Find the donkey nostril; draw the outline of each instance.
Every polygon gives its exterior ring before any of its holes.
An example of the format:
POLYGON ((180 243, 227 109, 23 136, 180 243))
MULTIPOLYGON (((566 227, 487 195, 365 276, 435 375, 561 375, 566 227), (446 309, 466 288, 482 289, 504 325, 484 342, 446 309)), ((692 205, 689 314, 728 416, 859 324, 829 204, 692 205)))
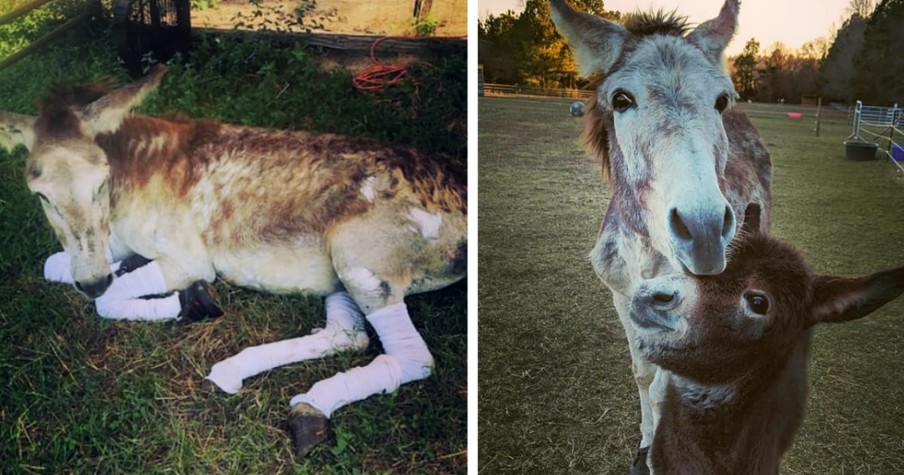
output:
POLYGON ((692 236, 688 228, 677 209, 676 207, 671 210, 669 223, 673 233, 680 239, 684 241, 688 241, 692 240, 692 236))
POLYGON ((78 290, 90 298, 96 298, 104 294, 105 292, 113 282, 113 274, 108 274, 103 278, 93 282, 85 282, 75 281, 74 284, 77 290, 78 290))
POLYGON ((671 294, 658 292, 653 295, 653 300, 657 303, 671 303, 675 299, 676 295, 672 292, 671 294))

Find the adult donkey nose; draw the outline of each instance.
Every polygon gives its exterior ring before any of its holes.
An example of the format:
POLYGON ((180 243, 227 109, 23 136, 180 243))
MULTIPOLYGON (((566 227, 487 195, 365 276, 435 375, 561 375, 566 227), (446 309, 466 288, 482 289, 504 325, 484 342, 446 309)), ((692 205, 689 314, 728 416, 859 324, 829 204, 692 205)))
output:
POLYGON ((93 282, 86 282, 76 281, 74 284, 76 288, 90 298, 95 299, 103 295, 114 279, 112 274, 108 274, 104 277, 93 282))
POLYGON ((714 212, 707 212, 698 210, 693 212, 685 212, 677 208, 672 208, 669 217, 669 229, 675 244, 678 258, 691 273, 698 275, 712 275, 721 273, 726 266, 725 251, 726 247, 733 237, 735 232, 735 216, 731 207, 726 204, 721 210, 714 212))

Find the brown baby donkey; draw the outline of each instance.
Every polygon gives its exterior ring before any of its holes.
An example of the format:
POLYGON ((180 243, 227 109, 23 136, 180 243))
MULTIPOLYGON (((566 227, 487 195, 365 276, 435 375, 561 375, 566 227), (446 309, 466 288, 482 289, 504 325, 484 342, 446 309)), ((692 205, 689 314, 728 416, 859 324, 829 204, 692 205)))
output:
POLYGON ((864 317, 899 296, 904 290, 904 266, 860 277, 816 276, 799 253, 787 244, 759 233, 759 207, 749 206, 743 234, 733 247, 727 271, 717 276, 671 275, 644 281, 633 294, 630 314, 639 348, 653 362, 662 368, 652 384, 664 385, 666 397, 647 461, 654 474, 775 474, 802 421, 807 397, 806 366, 813 325, 825 322, 843 322, 864 317))

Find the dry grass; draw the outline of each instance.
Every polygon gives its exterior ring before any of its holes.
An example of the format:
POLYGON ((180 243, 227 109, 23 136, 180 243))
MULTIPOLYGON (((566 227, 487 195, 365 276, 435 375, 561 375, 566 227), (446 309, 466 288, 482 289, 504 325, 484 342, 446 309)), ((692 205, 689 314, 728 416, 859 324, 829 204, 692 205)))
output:
MULTIPOLYGON (((501 99, 482 98, 479 103, 479 395, 480 471, 488 473, 626 473, 639 439, 639 408, 624 334, 613 308, 609 291, 596 279, 587 259, 609 197, 597 164, 586 158, 579 142, 581 122, 568 116, 568 102, 557 100, 501 99)), ((864 273, 904 262, 904 181, 893 166, 883 162, 857 163, 845 161, 841 141, 850 133, 841 113, 826 112, 820 139, 813 135, 812 109, 803 121, 789 120, 784 112, 801 108, 744 104, 769 146, 774 162, 773 232, 803 250, 816 270, 825 273, 864 273)), ((862 321, 818 329, 810 367, 811 391, 807 419, 791 451, 784 459, 782 474, 901 473, 904 468, 898 455, 904 451, 904 394, 901 340, 904 335, 904 299, 900 299, 862 321)))

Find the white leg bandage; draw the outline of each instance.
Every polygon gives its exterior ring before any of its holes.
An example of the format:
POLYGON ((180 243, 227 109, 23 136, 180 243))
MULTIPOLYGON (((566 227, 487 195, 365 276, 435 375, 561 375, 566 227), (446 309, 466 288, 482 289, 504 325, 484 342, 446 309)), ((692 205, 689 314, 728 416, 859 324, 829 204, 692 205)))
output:
POLYGON ((365 348, 369 342, 364 327, 364 317, 352 298, 345 291, 328 295, 325 302, 327 321, 325 328, 316 330, 307 336, 246 348, 237 354, 214 365, 210 373, 206 378, 228 393, 233 394, 242 388, 242 380, 280 366, 305 360, 320 358, 344 350, 365 348))
POLYGON ((178 292, 162 298, 143 299, 139 297, 169 293, 163 275, 157 262, 153 261, 146 265, 114 279, 111 285, 103 295, 95 300, 97 313, 104 318, 129 320, 155 320, 172 319, 178 317, 181 309, 178 292))
MULTIPOLYGON (((58 283, 73 284, 74 280, 71 274, 71 258, 66 252, 62 251, 54 254, 47 258, 44 265, 44 276, 45 280, 58 283)), ((110 267, 112 272, 119 270, 120 262, 115 262, 110 267)), ((111 254, 108 250, 108 263, 112 258, 111 254)))
POLYGON ((314 384, 307 393, 296 395, 289 403, 293 406, 303 402, 315 407, 328 417, 336 410, 352 402, 364 399, 374 394, 395 391, 401 384, 425 378, 431 374, 433 366, 433 359, 423 340, 413 325, 403 302, 380 309, 367 316, 367 320, 371 323, 379 336, 386 353, 379 356, 366 366, 355 368, 314 384))

